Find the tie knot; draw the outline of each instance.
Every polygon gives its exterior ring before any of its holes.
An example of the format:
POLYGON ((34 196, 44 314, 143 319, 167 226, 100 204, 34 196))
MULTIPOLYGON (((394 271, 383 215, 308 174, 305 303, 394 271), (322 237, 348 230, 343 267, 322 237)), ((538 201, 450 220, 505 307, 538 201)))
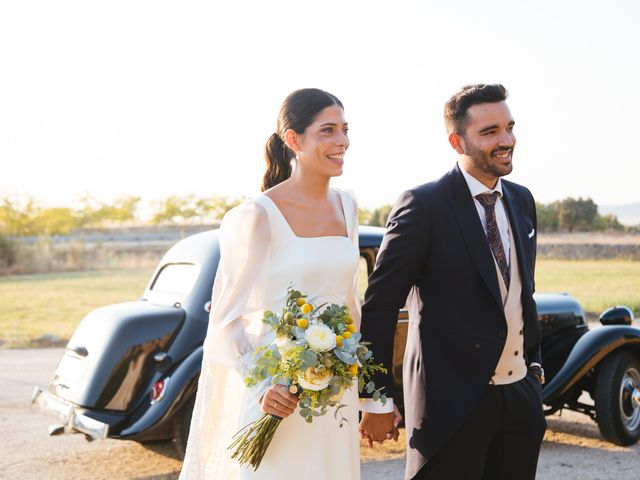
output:
POLYGON ((483 207, 487 208, 487 207, 491 208, 495 207, 496 202, 499 194, 498 192, 493 192, 491 193, 484 193, 476 195, 475 197, 480 203, 483 207))

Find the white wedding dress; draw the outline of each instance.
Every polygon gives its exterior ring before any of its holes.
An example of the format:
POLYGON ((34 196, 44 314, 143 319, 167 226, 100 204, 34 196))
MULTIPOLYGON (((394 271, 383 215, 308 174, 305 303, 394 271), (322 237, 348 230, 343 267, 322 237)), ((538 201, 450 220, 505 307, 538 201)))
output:
POLYGON ((348 405, 340 411, 348 420, 341 429, 331 410, 307 424, 297 411, 281 422, 259 468, 241 467, 231 458, 231 451, 227 450, 234 434, 242 427, 259 418, 263 413, 258 402, 268 385, 264 384, 248 390, 242 383, 243 358, 259 344, 273 342, 273 335, 260 324, 263 310, 282 311, 289 284, 309 295, 312 303, 347 303, 358 328, 360 315, 356 291, 359 258, 357 225, 358 221, 356 202, 347 193, 339 191, 349 237, 331 236, 307 238, 297 237, 278 208, 268 196, 262 194, 228 212, 221 225, 220 236, 221 259, 215 281, 209 329, 204 345, 204 356, 186 454, 180 480, 300 480, 356 480, 360 478, 358 419, 358 399, 356 386, 346 392, 341 402, 348 405))

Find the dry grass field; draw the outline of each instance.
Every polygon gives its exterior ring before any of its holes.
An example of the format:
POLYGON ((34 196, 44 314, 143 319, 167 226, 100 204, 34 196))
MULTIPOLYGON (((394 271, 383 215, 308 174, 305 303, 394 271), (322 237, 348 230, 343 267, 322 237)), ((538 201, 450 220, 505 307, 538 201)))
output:
POLYGON ((0 348, 39 346, 50 346, 51 342, 39 342, 35 340, 47 333, 67 340, 83 316, 94 308, 108 304, 137 299, 143 292, 153 269, 133 269, 131 270, 110 270, 27 275, 3 276, 0 280, 0 348))
POLYGON ((608 307, 618 304, 624 304, 633 309, 637 316, 640 312, 640 261, 612 260, 539 260, 536 269, 536 291, 541 292, 567 292, 580 301, 586 312, 598 314, 608 307))
MULTIPOLYGON (((51 345, 51 342, 37 340, 47 333, 61 338, 60 344, 67 340, 83 316, 94 308, 109 304, 137 299, 142 294, 153 269, 128 269, 124 270, 108 270, 31 275, 0 276, 0 348, 19 348, 51 345)), ((537 265, 536 286, 538 292, 568 292, 579 300, 587 312, 597 315, 607 307, 617 304, 625 304, 633 308, 637 315, 640 311, 640 262, 617 260, 597 261, 540 260, 537 265)))

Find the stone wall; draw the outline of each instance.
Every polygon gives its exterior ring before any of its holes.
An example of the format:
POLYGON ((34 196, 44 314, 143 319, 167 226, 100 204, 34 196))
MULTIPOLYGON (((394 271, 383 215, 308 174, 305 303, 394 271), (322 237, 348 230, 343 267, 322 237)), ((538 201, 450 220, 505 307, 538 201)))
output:
POLYGON ((540 243, 537 248, 537 259, 565 259, 574 260, 613 259, 640 260, 640 245, 634 244, 601 244, 597 243, 585 244, 559 243, 540 243))

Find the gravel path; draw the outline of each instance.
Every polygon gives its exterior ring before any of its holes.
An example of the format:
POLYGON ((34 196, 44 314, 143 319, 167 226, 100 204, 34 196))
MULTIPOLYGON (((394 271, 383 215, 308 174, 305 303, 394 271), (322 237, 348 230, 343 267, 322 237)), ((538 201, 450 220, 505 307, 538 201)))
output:
MULTIPOLYGON (((152 450, 133 442, 112 440, 88 442, 80 435, 47 436, 47 426, 55 420, 33 409, 29 404, 34 384, 47 385, 61 353, 62 349, 37 349, 33 350, 0 350, 0 429, 3 433, 0 443, 0 479, 25 480, 37 479, 58 480, 176 480, 180 469, 180 462, 173 457, 173 447, 169 444, 158 444, 152 450)), ((562 416, 556 415, 548 418, 549 428, 542 448, 538 472, 538 480, 638 480, 640 476, 640 445, 624 448, 605 443, 599 436, 597 427, 589 418, 566 411, 562 416)), ((387 443, 384 448, 372 450, 362 448, 362 480, 403 480, 403 443, 387 443)))

